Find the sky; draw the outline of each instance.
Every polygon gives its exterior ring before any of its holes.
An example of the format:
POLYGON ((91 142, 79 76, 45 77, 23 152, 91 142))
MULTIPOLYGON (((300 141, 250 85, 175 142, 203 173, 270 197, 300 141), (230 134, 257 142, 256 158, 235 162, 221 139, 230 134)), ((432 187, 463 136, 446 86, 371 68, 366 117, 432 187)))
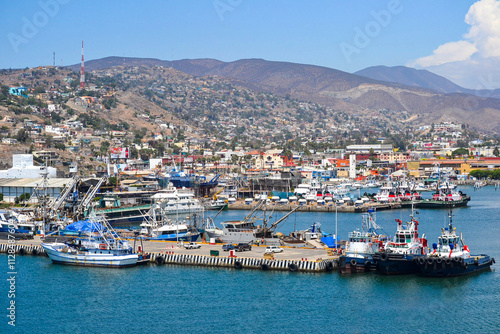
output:
POLYGON ((213 58, 225 61, 252 58, 310 64, 333 68, 351 73, 372 66, 408 66, 420 69, 426 69, 443 76, 466 88, 481 89, 500 88, 500 0, 461 1, 453 0, 387 0, 381 1, 359 0, 319 0, 315 1, 283 0, 215 0, 185 1, 177 0, 151 1, 111 0, 107 1, 45 0, 3 1, 0 13, 0 68, 22 68, 53 64, 53 51, 57 65, 70 65, 79 63, 81 58, 81 40, 85 41, 85 60, 97 59, 109 56, 142 57, 170 60, 202 58, 213 58))

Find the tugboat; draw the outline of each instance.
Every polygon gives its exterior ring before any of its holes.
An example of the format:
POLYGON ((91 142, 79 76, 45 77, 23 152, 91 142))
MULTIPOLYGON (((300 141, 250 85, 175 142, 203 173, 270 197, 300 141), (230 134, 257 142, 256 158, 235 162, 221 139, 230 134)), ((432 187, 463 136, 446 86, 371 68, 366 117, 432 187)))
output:
POLYGON ((440 188, 433 194, 432 199, 426 199, 415 203, 416 206, 420 208, 447 208, 451 206, 458 207, 466 206, 470 200, 470 196, 454 189, 446 189, 440 188))
POLYGON ((387 236, 384 234, 379 233, 380 228, 376 223, 373 209, 369 209, 368 213, 363 214, 362 225, 362 231, 357 230, 349 233, 345 254, 339 258, 339 262, 341 273, 353 273, 371 271, 376 269, 375 263, 372 256, 379 250, 379 246, 382 245, 387 236))
POLYGON ((418 258, 416 262, 421 275, 429 277, 448 277, 464 275, 483 270, 489 269, 492 264, 495 263, 495 259, 483 254, 479 255, 471 255, 469 248, 464 242, 462 236, 457 235, 456 228, 452 226, 452 212, 450 209, 449 220, 449 224, 448 228, 442 228, 442 232, 438 239, 438 243, 432 243, 433 252, 427 256, 418 258))
POLYGON ((415 274, 419 272, 419 268, 416 261, 421 257, 427 256, 427 241, 424 234, 420 239, 418 236, 418 220, 414 219, 413 209, 410 216, 411 220, 404 225, 400 219, 395 219, 398 224, 398 228, 395 236, 391 242, 387 242, 379 251, 373 255, 374 262, 375 260, 377 272, 387 275, 415 274))

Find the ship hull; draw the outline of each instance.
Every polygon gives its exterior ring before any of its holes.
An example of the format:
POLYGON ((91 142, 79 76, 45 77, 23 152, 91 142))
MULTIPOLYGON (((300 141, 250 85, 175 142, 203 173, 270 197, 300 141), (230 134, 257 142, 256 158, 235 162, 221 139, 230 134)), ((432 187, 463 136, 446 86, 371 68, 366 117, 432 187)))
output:
POLYGON ((415 274, 419 273, 419 269, 416 263, 416 258, 423 256, 421 255, 393 254, 383 253, 378 253, 373 256, 373 258, 376 264, 376 269, 378 273, 385 275, 398 275, 415 274))
POLYGON ((49 244, 42 244, 42 246, 53 263, 68 265, 100 267, 113 267, 118 268, 136 266, 138 259, 138 254, 125 254, 121 255, 109 254, 90 254, 86 253, 80 254, 65 253, 55 249, 49 244))
POLYGON ((341 273, 345 274, 352 273, 359 273, 372 271, 376 270, 376 266, 374 261, 371 256, 362 257, 362 258, 345 255, 339 258, 339 265, 341 273))
POLYGON ((440 258, 426 257, 417 261, 417 265, 419 269, 419 274, 428 277, 450 277, 466 275, 481 271, 488 270, 495 260, 486 255, 476 255, 466 259, 460 259, 446 258, 444 259, 440 258))

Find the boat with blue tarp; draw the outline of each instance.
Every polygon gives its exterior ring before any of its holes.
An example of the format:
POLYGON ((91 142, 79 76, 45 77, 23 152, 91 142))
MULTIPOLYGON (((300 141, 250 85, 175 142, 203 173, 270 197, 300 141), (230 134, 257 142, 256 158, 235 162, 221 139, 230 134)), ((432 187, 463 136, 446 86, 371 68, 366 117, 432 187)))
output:
POLYGON ((125 267, 136 266, 138 259, 138 255, 128 243, 129 242, 120 238, 103 217, 93 217, 83 221, 78 221, 67 226, 60 234, 61 240, 57 240, 57 235, 51 235, 55 239, 52 243, 45 239, 41 245, 53 263, 70 265, 87 266, 112 267, 125 267))

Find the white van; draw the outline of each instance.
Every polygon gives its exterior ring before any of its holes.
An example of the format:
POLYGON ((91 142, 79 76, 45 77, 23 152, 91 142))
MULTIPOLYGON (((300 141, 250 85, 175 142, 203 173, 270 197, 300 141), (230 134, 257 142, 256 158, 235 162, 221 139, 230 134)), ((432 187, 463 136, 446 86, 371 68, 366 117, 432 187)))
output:
POLYGON ((283 248, 281 248, 277 246, 267 246, 266 250, 264 251, 267 253, 274 253, 283 252, 283 248))

